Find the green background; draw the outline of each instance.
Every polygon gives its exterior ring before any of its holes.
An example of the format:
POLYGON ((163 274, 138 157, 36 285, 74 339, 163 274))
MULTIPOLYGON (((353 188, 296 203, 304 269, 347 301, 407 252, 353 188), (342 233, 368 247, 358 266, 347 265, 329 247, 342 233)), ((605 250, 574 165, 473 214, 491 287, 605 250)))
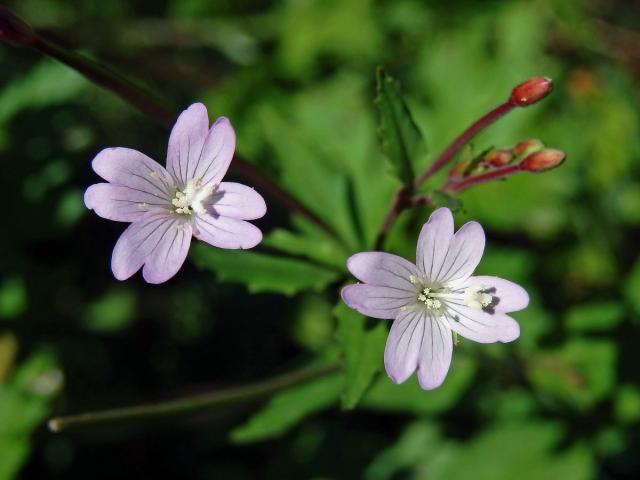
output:
MULTIPOLYGON (((640 131, 637 87, 640 73, 640 8, 636 2, 569 0, 502 1, 244 0, 80 1, 22 0, 6 3, 48 37, 93 57, 159 92, 176 113, 193 101, 204 101, 211 116, 228 115, 238 134, 238 152, 327 222, 341 236, 338 242, 268 198, 269 214, 257 223, 267 236, 255 252, 227 252, 197 244, 178 276, 160 287, 144 284, 139 275, 121 284, 108 269, 111 250, 124 225, 98 218, 82 205, 83 189, 99 180, 89 162, 102 147, 133 147, 164 163, 168 131, 164 127, 71 70, 31 50, 0 45, 0 189, 3 198, 0 243, 0 478, 389 479, 626 479, 640 472, 640 363, 638 355, 640 313, 640 131), (366 320, 338 303, 338 288, 349 279, 343 262, 350 254, 370 248, 398 184, 379 147, 374 72, 379 64, 400 80, 407 104, 426 141, 429 156, 415 155, 412 167, 417 173, 469 123, 506 98, 514 85, 535 74, 553 77, 556 89, 546 101, 510 114, 473 141, 476 151, 533 137, 568 153, 563 167, 541 175, 523 174, 462 193, 456 223, 475 218, 484 225, 489 242, 478 272, 506 277, 525 286, 531 295, 530 308, 515 314, 523 334, 514 344, 478 345, 462 339, 443 387, 429 393, 420 390, 414 377, 397 387, 382 372, 381 352, 389 322, 366 320), (48 417, 163 399, 250 382, 339 356, 345 370, 282 392, 264 401, 213 410, 203 417, 155 424, 52 434, 45 428, 48 417)), ((385 249, 412 259, 417 235, 430 210, 423 208, 402 215, 385 249)))

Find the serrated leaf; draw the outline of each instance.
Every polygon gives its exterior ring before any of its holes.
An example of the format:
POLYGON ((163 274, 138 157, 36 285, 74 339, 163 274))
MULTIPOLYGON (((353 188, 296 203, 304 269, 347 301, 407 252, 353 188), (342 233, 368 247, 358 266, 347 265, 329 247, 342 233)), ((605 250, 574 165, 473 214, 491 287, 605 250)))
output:
POLYGON ((251 293, 266 292, 280 293, 286 295, 292 295, 301 291, 310 290, 319 291, 338 278, 341 273, 300 260, 284 257, 280 257, 244 250, 226 250, 214 248, 200 243, 193 248, 192 256, 197 266, 213 270, 221 281, 231 281, 245 284, 251 293))
POLYGON ((426 153, 426 146, 422 134, 416 124, 402 96, 398 82, 382 68, 377 69, 377 95, 375 102, 380 114, 380 123, 379 132, 382 148, 392 168, 394 175, 398 177, 405 186, 412 183, 414 178, 413 165, 419 157, 426 153))
POLYGON ((263 409, 255 414, 245 423, 234 429, 230 434, 233 442, 240 443, 248 443, 263 440, 281 435, 306 417, 314 413, 330 406, 337 402, 344 383, 344 378, 342 374, 336 373, 289 389, 273 397, 263 409))
POLYGON ((334 310, 338 323, 338 334, 344 358, 345 378, 345 385, 342 397, 342 406, 346 409, 354 409, 363 395, 369 387, 375 376, 382 368, 385 343, 388 331, 384 322, 378 321, 373 328, 367 328, 367 318, 355 311, 349 308, 341 302, 334 310))

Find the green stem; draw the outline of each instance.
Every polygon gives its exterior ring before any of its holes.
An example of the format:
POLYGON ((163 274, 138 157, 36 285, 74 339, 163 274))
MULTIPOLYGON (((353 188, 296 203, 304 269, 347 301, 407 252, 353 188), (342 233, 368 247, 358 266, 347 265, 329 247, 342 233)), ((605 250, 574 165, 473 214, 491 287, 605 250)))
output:
POLYGON ((159 403, 112 409, 69 416, 55 417, 48 422, 49 429, 54 432, 59 432, 84 427, 93 427, 105 425, 113 425, 123 423, 156 420, 168 417, 189 416, 201 414, 214 408, 226 405, 252 401, 269 395, 291 386, 297 385, 338 371, 343 367, 339 361, 322 367, 304 369, 286 374, 264 381, 233 388, 191 396, 159 403))

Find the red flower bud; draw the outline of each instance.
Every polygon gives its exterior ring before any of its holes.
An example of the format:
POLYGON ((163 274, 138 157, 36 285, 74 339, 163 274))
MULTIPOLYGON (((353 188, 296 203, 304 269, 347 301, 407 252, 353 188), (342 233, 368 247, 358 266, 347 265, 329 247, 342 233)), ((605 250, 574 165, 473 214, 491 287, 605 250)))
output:
POLYGON ((513 89, 510 98, 511 103, 521 107, 525 107, 533 104, 541 100, 545 97, 552 91, 553 85, 552 80, 546 77, 538 76, 540 77, 534 77, 520 84, 513 89))
POLYGON ((36 42, 37 38, 33 30, 28 24, 18 17, 5 7, 0 6, 0 39, 14 46, 31 46, 36 42))
POLYGON ((547 171, 557 167, 563 163, 566 158, 566 154, 562 151, 555 149, 544 149, 528 155, 520 164, 520 168, 523 170, 536 173, 547 171))
POLYGON ((486 163, 494 167, 498 167, 506 165, 513 159, 513 155, 509 151, 505 150, 493 150, 486 154, 484 160, 486 163))
POLYGON ((516 156, 523 157, 530 155, 530 154, 543 149, 544 145, 540 140, 536 139, 528 139, 520 142, 513 148, 513 152, 516 156))

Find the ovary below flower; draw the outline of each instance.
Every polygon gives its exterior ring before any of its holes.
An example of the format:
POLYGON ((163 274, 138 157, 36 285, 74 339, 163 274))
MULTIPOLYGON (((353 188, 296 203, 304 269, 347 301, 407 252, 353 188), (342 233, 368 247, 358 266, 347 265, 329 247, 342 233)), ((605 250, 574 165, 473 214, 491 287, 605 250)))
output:
POLYGON ((397 383, 403 383, 416 369, 420 385, 425 389, 432 389, 441 385, 447 374, 451 360, 453 346, 452 333, 456 333, 471 340, 483 343, 515 341, 520 332, 518 323, 505 313, 521 310, 528 305, 528 295, 523 288, 509 281, 497 277, 472 275, 480 260, 484 249, 485 237, 481 226, 476 222, 468 222, 454 234, 453 216, 448 208, 440 208, 434 212, 421 231, 417 247, 417 262, 414 264, 396 255, 380 252, 365 252, 356 254, 349 258, 347 265, 352 274, 364 283, 346 286, 342 291, 342 297, 346 304, 367 316, 383 319, 394 319, 385 348, 385 367, 390 378, 397 383))
POLYGON ((170 135, 166 169, 142 153, 127 148, 109 148, 100 152, 92 162, 93 170, 110 183, 100 183, 90 186, 85 193, 85 205, 106 219, 131 223, 117 241, 112 257, 112 271, 117 279, 125 281, 143 267, 143 278, 150 283, 161 283, 175 275, 184 262, 193 236, 214 246, 229 249, 252 248, 261 241, 262 235, 259 229, 247 221, 262 217, 267 210, 262 196, 249 187, 236 183, 222 181, 232 159, 235 147, 235 134, 229 120, 221 116, 210 128, 206 106, 196 102, 180 115, 170 135))

